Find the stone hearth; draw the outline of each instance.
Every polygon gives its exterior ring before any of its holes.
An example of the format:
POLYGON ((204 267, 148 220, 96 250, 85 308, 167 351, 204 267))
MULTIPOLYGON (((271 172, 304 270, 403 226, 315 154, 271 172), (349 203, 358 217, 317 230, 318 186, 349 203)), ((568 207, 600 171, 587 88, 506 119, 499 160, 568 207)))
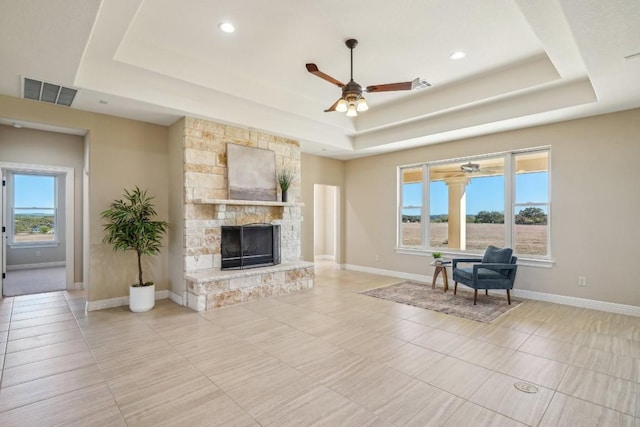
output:
POLYGON ((186 278, 189 297, 189 307, 197 311, 210 310, 224 306, 253 301, 261 298, 280 295, 311 288, 313 287, 314 271, 313 263, 299 261, 301 262, 291 262, 268 267, 254 269, 230 271, 212 270, 205 270, 190 274, 186 278))
POLYGON ((301 262, 301 236, 302 204, 298 202, 300 198, 300 183, 298 178, 290 188, 288 203, 228 199, 226 151, 227 144, 237 144, 274 151, 276 160, 276 169, 287 168, 300 176, 300 148, 296 141, 260 132, 188 117, 186 117, 183 138, 184 166, 184 259, 187 305, 196 311, 208 310, 227 305, 250 301, 263 297, 283 294, 313 287, 313 264, 301 262), (246 225, 252 223, 280 224, 282 265, 239 271, 221 271, 220 239, 222 226, 246 225))

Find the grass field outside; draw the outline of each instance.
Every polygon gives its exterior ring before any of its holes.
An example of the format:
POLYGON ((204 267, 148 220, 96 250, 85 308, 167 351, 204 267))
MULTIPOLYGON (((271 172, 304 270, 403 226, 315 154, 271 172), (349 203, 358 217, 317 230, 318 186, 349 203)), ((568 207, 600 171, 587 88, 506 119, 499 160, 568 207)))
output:
MULTIPOLYGON (((515 225, 515 253, 523 255, 533 255, 537 256, 546 255, 547 249, 547 225, 515 225)), ((484 224, 468 223, 466 227, 466 250, 483 253, 489 244, 499 247, 504 246, 504 224, 484 224)), ((447 237, 448 223, 430 223, 430 247, 437 248, 447 248, 447 237)), ((420 223, 402 223, 402 241, 404 246, 420 246, 420 223)))
POLYGON ((23 243, 26 242, 52 242, 56 240, 55 234, 51 233, 52 234, 30 233, 19 233, 14 235, 14 241, 23 243))

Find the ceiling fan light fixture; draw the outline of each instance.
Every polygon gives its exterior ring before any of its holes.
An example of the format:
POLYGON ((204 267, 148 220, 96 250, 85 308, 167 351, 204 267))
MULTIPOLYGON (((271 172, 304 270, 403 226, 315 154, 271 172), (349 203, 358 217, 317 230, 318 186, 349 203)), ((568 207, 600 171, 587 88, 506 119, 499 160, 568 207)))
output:
POLYGON ((461 171, 468 173, 477 172, 478 172, 480 168, 480 164, 474 163, 469 162, 460 166, 461 171))
POLYGON ((226 22, 220 22, 218 26, 220 30, 226 33, 233 33, 235 30, 235 28, 233 24, 225 21, 226 22))
POLYGON ((338 102, 336 106, 336 111, 341 112, 346 112, 348 108, 348 104, 346 100, 343 98, 341 98, 338 102))
POLYGON ((369 108, 366 101, 364 97, 360 97, 357 102, 356 105, 356 110, 359 112, 363 112, 368 110, 369 108))
POLYGON ((357 115, 357 111, 356 106, 352 103, 350 104, 349 105, 346 114, 346 116, 351 117, 356 117, 357 115))

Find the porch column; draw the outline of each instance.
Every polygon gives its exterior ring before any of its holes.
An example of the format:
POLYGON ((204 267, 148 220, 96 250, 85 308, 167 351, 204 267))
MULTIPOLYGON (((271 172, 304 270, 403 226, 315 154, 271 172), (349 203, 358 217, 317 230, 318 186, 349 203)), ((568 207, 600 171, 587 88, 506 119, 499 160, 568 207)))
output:
POLYGON ((455 249, 466 249, 466 187, 469 181, 468 177, 455 177, 451 178, 446 178, 445 182, 448 188, 448 248, 455 249))

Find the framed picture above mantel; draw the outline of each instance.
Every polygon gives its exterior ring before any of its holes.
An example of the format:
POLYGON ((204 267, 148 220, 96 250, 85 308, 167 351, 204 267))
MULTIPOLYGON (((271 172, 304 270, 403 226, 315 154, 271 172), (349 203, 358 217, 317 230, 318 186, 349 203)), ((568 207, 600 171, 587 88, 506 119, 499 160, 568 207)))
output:
POLYGON ((271 201, 277 201, 276 167, 275 154, 273 151, 269 150, 227 143, 227 156, 229 199, 236 200, 271 201))

